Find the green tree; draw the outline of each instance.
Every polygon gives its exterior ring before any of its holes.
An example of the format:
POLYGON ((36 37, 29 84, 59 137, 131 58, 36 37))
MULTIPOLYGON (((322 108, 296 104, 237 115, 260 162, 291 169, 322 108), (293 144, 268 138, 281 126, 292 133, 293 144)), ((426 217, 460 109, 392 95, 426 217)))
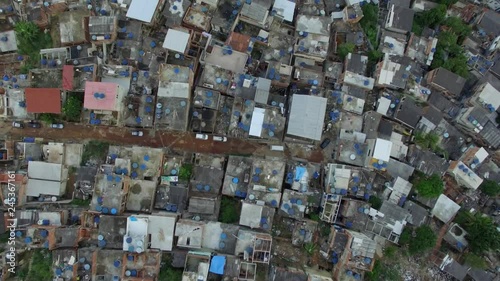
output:
POLYGON ((464 258, 464 263, 474 268, 481 269, 486 269, 487 267, 486 261, 480 256, 476 255, 473 253, 467 253, 464 258))
POLYGON ((451 31, 457 35, 457 36, 462 37, 468 35, 472 30, 472 28, 463 22, 460 18, 456 17, 449 17, 444 20, 443 25, 449 27, 451 31))
POLYGON ((489 196, 495 196, 499 194, 500 194, 500 184, 494 181, 490 180, 484 180, 482 184, 480 186, 481 191, 485 194, 489 196))
POLYGON ((62 110, 65 117, 68 121, 76 122, 80 121, 80 117, 82 108, 82 102, 77 96, 73 95, 69 95, 66 100, 63 106, 62 110))
POLYGON ((221 201, 221 203, 219 221, 223 223, 234 224, 232 223, 237 223, 239 220, 238 202, 235 200, 227 197, 223 197, 221 201))
POLYGON ((442 194, 443 190, 443 182, 440 177, 436 174, 431 175, 433 176, 428 177, 420 178, 416 184, 415 183, 415 188, 417 191, 419 196, 426 198, 435 198, 442 194))
POLYGON ((470 249, 476 254, 481 254, 487 251, 492 250, 494 251, 500 249, 500 233, 497 229, 497 227, 494 223, 489 217, 478 212, 474 214, 467 212, 463 211, 459 213, 455 221, 459 224, 466 230, 468 234, 466 236, 470 249))
POLYGON ((17 42, 18 52, 23 55, 27 55, 28 57, 21 69, 23 74, 27 74, 29 70, 33 68, 38 66, 39 62, 40 54, 40 49, 50 48, 52 45, 52 40, 49 33, 43 33, 39 27, 35 23, 31 22, 22 21, 17 23, 14 27, 17 42))
POLYGON ((442 23, 446 16, 447 7, 444 5, 439 5, 439 6, 424 12, 421 15, 421 20, 424 24, 424 26, 434 28, 440 24, 442 23))
POLYGON ((339 45, 337 49, 337 53, 343 60, 348 54, 353 52, 355 48, 355 45, 351 43, 344 43, 340 45, 339 45))
POLYGON ((360 19, 360 24, 364 31, 368 39, 373 46, 377 46, 377 41, 376 43, 377 36, 378 7, 375 5, 370 3, 362 6, 363 16, 361 20, 360 19))
POLYGON ((369 62, 373 63, 377 63, 383 56, 384 54, 381 52, 377 50, 372 50, 367 53, 367 54, 369 62))
POLYGON ((458 35, 452 31, 444 31, 439 34, 436 49, 431 67, 433 69, 440 67, 443 67, 447 69, 456 74, 466 78, 469 74, 468 73, 467 58, 463 53, 463 49, 458 43, 458 35))
MULTIPOLYGON (((33 22, 29 22, 21 21, 23 22, 19 22, 15 25, 14 29, 16 33, 16 38, 17 40, 28 41, 34 41, 38 37, 41 32, 40 28, 34 23, 33 22)), ((35 43, 37 42, 32 42, 35 43)))
POLYGON ((408 254, 413 255, 421 254, 433 248, 435 244, 437 239, 436 235, 432 229, 428 225, 424 225, 417 228, 413 232, 409 228, 405 228, 400 238, 399 243, 402 245, 408 245, 408 254))
POLYGON ((368 202, 371 204, 371 207, 377 210, 379 210, 382 205, 382 201, 379 197, 375 196, 371 195, 368 202))

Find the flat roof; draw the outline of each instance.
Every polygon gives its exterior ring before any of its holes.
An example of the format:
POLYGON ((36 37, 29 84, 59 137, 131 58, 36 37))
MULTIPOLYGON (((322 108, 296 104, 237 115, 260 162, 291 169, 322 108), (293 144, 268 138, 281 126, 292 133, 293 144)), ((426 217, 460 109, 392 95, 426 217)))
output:
POLYGON ((327 99, 321 97, 302 95, 294 95, 292 101, 288 126, 287 134, 319 141, 321 139, 325 115, 326 111, 327 99))
POLYGON ((387 162, 390 158, 390 155, 392 146, 392 142, 390 141, 378 138, 375 143, 374 153, 373 154, 373 158, 387 162))
POLYGON ((38 161, 28 161, 28 177, 31 179, 36 179, 52 181, 62 181, 62 169, 63 169, 61 164, 50 163, 38 161))
POLYGON ((53 181, 47 180, 32 179, 28 179, 28 182, 26 190, 26 196, 38 197, 43 194, 44 195, 59 196, 64 193, 64 186, 66 182, 53 181))
POLYGON ((253 136, 260 137, 262 133, 262 126, 264 122, 265 110, 266 109, 260 108, 254 108, 254 109, 250 126, 249 135, 253 136))
POLYGON ((233 50, 231 54, 223 54, 223 47, 218 46, 214 45, 211 53, 207 54, 205 60, 206 64, 211 64, 220 68, 231 71, 234 73, 244 73, 244 72, 248 57, 248 54, 240 52, 233 50))
POLYGON ((26 88, 25 91, 26 104, 27 112, 32 113, 50 113, 61 114, 61 94, 59 88, 26 88))
POLYGON ((184 53, 186 49, 188 42, 189 42, 190 34, 187 32, 175 29, 169 29, 166 36, 163 44, 163 48, 177 52, 182 53, 184 53))
POLYGON ((8 41, 0 40, 0 53, 7 52, 15 51, 18 49, 17 46, 17 42, 15 33, 14 29, 9 31, 1 32, 0 34, 0 38, 2 38, 6 37, 8 41))
POLYGON ((445 195, 441 194, 438 199, 434 207, 431 212, 432 215, 437 217, 440 220, 445 223, 449 222, 455 215, 459 210, 460 206, 451 199, 445 195))
POLYGON ((476 152, 477 153, 473 156, 478 159, 479 163, 482 163, 489 155, 487 151, 482 147, 476 152))
POLYGON ((480 185, 483 181, 483 179, 478 176, 475 172, 462 162, 458 161, 453 168, 453 163, 450 168, 452 168, 452 172, 456 178, 458 178, 459 183, 466 186, 468 188, 470 188, 476 190, 480 185))
POLYGON ((190 92, 190 87, 189 83, 179 82, 174 82, 164 83, 160 82, 160 84, 158 88, 158 94, 157 92, 158 97, 182 98, 189 98, 190 92))
POLYGON ((276 11, 276 14, 283 17, 286 21, 292 22, 293 21, 296 3, 288 0, 275 0, 273 6, 273 10, 276 11))
POLYGON ((386 115, 389 109, 390 105, 392 101, 386 97, 380 97, 378 100, 377 112, 383 115, 386 115))
POLYGON ((159 0, 132 0, 132 1, 126 15, 129 19, 130 18, 150 23, 152 20, 154 14, 159 2, 159 0))
POLYGON ((241 208, 241 214, 239 224, 242 225, 247 226, 251 228, 259 228, 260 226, 261 217, 262 217, 263 206, 243 202, 243 204, 241 208))
POLYGON ((151 236, 151 248, 159 249, 165 251, 171 251, 173 246, 173 242, 176 219, 176 217, 148 215, 149 221, 148 228, 148 232, 151 236))
POLYGON ((104 110, 115 111, 116 100, 118 93, 118 84, 114 83, 104 82, 91 82, 87 81, 85 85, 84 108, 95 110, 104 110))

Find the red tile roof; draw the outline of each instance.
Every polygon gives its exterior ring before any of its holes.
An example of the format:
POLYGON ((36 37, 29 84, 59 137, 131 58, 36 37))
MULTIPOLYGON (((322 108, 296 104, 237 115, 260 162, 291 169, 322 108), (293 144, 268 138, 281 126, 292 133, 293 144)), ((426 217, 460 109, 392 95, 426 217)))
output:
POLYGON ((26 104, 28 113, 52 113, 61 114, 61 96, 60 89, 56 88, 26 88, 25 91, 26 104))
POLYGON ((70 65, 64 65, 63 68, 63 89, 66 90, 73 90, 74 69, 74 66, 70 65))

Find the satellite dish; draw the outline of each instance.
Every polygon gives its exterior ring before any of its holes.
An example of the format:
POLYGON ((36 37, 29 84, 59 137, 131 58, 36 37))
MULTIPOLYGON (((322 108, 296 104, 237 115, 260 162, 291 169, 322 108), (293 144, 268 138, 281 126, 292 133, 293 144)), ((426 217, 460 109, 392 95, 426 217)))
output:
POLYGON ((53 196, 51 199, 52 202, 56 202, 57 201, 57 197, 53 196))

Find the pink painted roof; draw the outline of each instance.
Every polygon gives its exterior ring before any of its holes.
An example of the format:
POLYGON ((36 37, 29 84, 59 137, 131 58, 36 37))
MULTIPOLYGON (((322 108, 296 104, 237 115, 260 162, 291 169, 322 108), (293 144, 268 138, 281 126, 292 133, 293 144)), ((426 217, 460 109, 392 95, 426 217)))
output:
POLYGON ((115 105, 116 103, 118 92, 118 84, 114 83, 104 82, 91 82, 87 81, 85 85, 85 89, 84 108, 95 110, 103 110, 116 111, 115 105), (99 97, 95 97, 95 93, 99 93, 99 97), (104 97, 101 95, 104 94, 104 97))

